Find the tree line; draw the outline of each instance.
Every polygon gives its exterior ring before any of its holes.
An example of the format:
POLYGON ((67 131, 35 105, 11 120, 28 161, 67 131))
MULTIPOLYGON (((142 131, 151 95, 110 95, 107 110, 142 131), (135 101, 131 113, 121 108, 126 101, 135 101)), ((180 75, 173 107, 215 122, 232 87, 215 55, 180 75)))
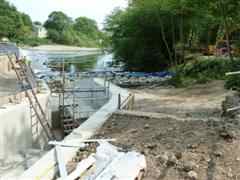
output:
POLYGON ((80 17, 74 20, 62 12, 52 12, 49 16, 46 22, 43 25, 39 22, 32 22, 31 18, 27 14, 19 12, 15 7, 5 0, 0 0, 0 38, 7 38, 12 41, 21 44, 37 45, 41 44, 50 43, 54 43, 70 45, 82 46, 91 47, 97 47, 101 45, 101 41, 104 37, 104 35, 98 28, 96 21, 86 17, 80 17), (42 39, 38 38, 35 32, 35 25, 41 25, 45 27, 48 33, 46 39, 42 39))
POLYGON ((17 10, 14 6, 10 5, 7 1, 3 0, 0 0, 0 36, 1 38, 5 37, 16 41, 17 40, 22 40, 28 37, 28 36, 32 36, 33 28, 32 22, 30 17, 26 14, 17 11, 17 10))
POLYGON ((99 46, 100 44, 100 39, 101 39, 103 35, 101 31, 98 28, 96 21, 93 20, 86 17, 80 17, 74 20, 62 12, 52 12, 49 16, 47 21, 45 22, 44 26, 47 30, 48 32, 48 36, 53 42, 57 43, 70 45, 87 46, 99 46))
POLYGON ((228 53, 231 60, 233 59, 230 48, 231 33, 235 30, 240 29, 240 1, 232 0, 145 0, 133 0, 129 3, 129 7, 125 10, 117 9, 110 15, 106 18, 105 27, 105 31, 108 32, 115 55, 118 60, 124 62, 128 70, 139 71, 158 71, 181 64, 186 63, 186 54, 194 51, 198 52, 221 39, 226 40, 229 49, 228 53))

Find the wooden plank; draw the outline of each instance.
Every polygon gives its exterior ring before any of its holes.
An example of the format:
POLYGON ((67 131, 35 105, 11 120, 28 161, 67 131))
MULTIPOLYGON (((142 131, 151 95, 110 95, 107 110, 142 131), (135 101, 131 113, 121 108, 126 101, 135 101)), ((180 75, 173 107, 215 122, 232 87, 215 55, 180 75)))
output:
POLYGON ((61 146, 57 145, 55 146, 56 156, 57 161, 60 174, 61 178, 64 179, 68 176, 67 172, 66 167, 63 156, 61 152, 61 146))
POLYGON ((235 111, 240 109, 240 106, 236 106, 238 107, 235 107, 227 109, 227 112, 235 111))
POLYGON ((83 160, 78 164, 76 169, 63 180, 73 180, 77 179, 83 175, 91 166, 93 166, 96 161, 96 160, 93 155, 93 154, 91 155, 86 159, 83 160))
POLYGON ((63 147, 67 147, 80 148, 85 147, 85 144, 83 143, 88 143, 103 142, 113 142, 117 140, 115 139, 91 139, 87 140, 73 141, 64 142, 52 141, 49 142, 50 145, 58 145, 63 147), (77 144, 79 145, 76 145, 77 144))
POLYGON ((235 71, 237 72, 230 72, 226 73, 226 76, 235 75, 239 75, 240 73, 240 71, 235 71))

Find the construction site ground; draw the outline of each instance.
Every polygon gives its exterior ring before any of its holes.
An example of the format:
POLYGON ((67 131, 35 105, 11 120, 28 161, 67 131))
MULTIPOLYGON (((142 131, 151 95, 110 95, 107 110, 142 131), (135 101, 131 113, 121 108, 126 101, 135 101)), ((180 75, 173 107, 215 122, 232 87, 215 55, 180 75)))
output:
POLYGON ((130 89, 136 96, 135 107, 133 111, 120 111, 115 113, 105 124, 95 137, 100 138, 116 138, 114 144, 126 150, 135 150, 142 153, 146 156, 148 168, 144 180, 182 180, 188 179, 211 180, 236 180, 240 179, 240 140, 239 136, 240 132, 240 125, 237 119, 231 119, 221 118, 221 104, 226 95, 233 93, 224 89, 224 82, 220 81, 216 81, 202 85, 196 85, 190 88, 185 88, 179 89, 163 87, 148 87, 139 89, 130 89))

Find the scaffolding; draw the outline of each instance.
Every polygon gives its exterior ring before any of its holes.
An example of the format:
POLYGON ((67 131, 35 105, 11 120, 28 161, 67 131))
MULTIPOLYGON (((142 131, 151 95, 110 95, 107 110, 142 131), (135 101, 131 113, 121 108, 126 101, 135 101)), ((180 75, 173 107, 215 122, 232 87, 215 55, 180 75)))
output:
POLYGON ((66 62, 62 59, 61 68, 61 85, 58 85, 58 88, 52 92, 58 94, 59 100, 59 115, 61 123, 64 133, 64 135, 68 135, 70 133, 94 113, 95 113, 97 109, 101 107, 102 104, 108 100, 110 95, 109 92, 109 86, 110 84, 106 77, 104 79, 104 87, 99 87, 94 81, 95 76, 96 78, 96 73, 86 72, 75 72, 74 77, 70 77, 66 72, 65 66, 66 62), (85 84, 83 88, 81 84, 85 84))

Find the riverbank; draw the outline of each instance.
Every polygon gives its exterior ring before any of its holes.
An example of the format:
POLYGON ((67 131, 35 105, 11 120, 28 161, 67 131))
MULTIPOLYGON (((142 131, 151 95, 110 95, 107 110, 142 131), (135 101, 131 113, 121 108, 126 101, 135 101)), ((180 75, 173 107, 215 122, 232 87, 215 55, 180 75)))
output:
POLYGON ((96 52, 97 51, 101 52, 101 49, 99 48, 90 48, 74 46, 59 45, 55 44, 57 45, 42 45, 34 47, 24 47, 22 48, 31 50, 46 51, 51 51, 49 52, 56 51, 61 51, 59 52, 66 51, 71 51, 71 52, 75 51, 76 52, 81 51, 96 52))

